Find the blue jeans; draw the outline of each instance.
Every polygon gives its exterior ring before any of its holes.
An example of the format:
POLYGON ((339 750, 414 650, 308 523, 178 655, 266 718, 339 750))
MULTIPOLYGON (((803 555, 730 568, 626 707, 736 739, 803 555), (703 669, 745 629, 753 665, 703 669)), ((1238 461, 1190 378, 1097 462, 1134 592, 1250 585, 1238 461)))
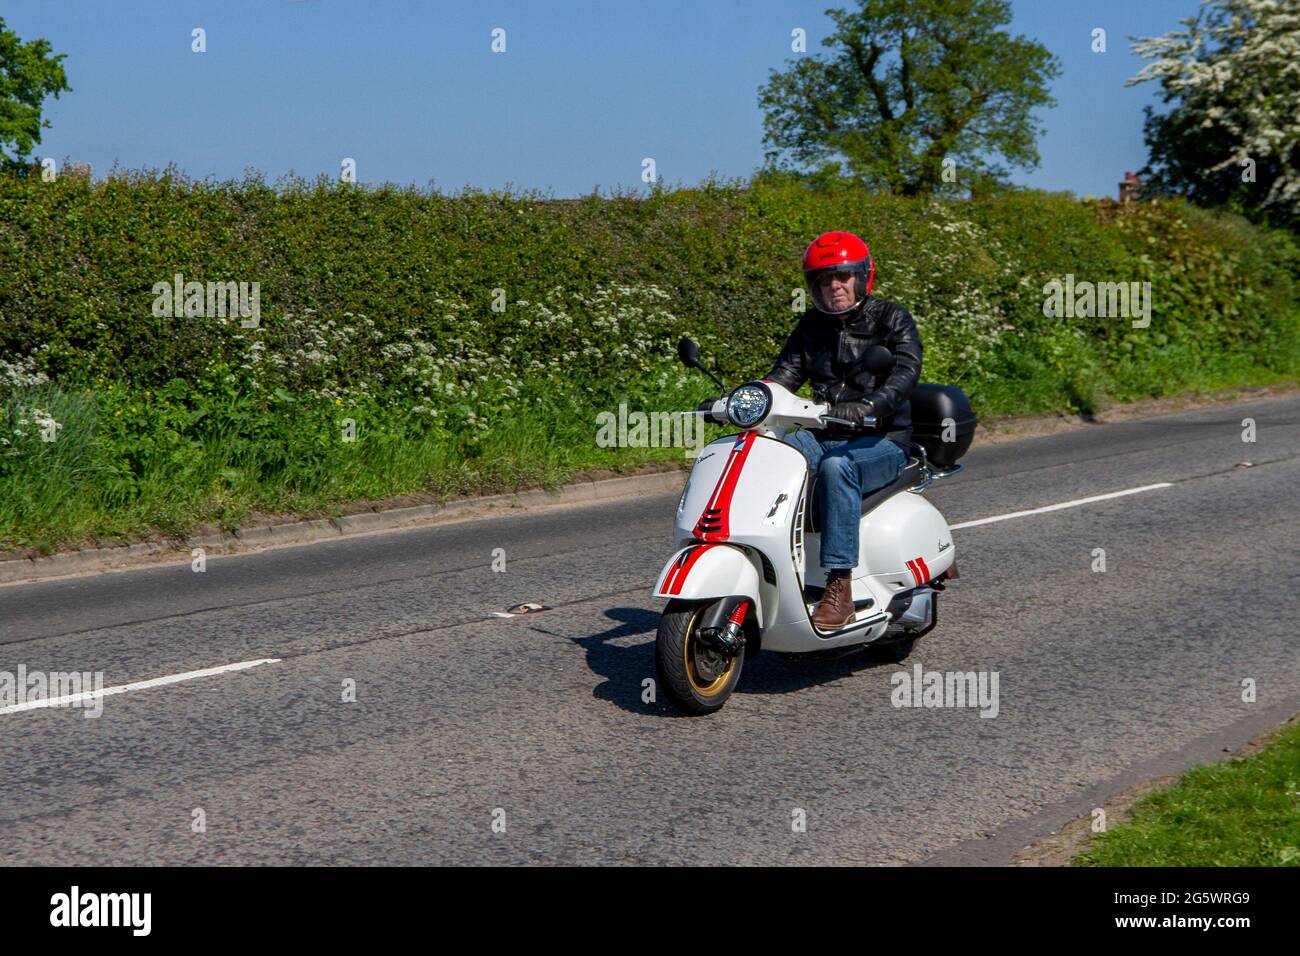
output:
POLYGON ((787 435, 783 440, 803 452, 820 484, 820 563, 825 570, 852 569, 858 565, 859 542, 858 537, 862 496, 892 483, 899 477, 906 462, 906 455, 899 446, 883 436, 869 435, 850 440, 818 440, 807 431, 797 430, 787 435))

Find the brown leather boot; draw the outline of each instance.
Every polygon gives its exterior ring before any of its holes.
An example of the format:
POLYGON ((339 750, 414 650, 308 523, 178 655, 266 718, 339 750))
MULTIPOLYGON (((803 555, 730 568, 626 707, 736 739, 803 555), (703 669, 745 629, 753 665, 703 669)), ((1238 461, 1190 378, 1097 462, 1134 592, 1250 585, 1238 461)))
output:
POLYGON ((812 619, 815 626, 827 629, 833 629, 845 626, 853 618, 855 610, 852 598, 851 572, 846 570, 833 570, 828 573, 826 587, 822 598, 818 604, 812 619))

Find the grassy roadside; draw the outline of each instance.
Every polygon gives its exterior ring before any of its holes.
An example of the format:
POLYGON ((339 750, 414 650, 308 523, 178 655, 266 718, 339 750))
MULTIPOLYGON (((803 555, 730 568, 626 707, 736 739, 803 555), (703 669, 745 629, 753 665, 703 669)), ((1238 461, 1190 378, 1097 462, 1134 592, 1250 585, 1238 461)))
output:
MULTIPOLYGON (((346 514, 357 502, 384 502, 405 497, 427 502, 561 485, 579 476, 626 474, 654 465, 685 461, 681 446, 602 447, 595 442, 598 426, 593 409, 530 407, 504 418, 482 434, 453 437, 381 411, 304 410, 298 417, 242 419, 236 411, 215 414, 203 431, 156 420, 193 413, 154 406, 155 397, 70 393, 45 385, 33 391, 27 401, 47 411, 66 428, 54 442, 28 441, 29 466, 0 474, 0 551, 49 553, 115 540, 186 536, 208 528, 231 533, 254 517, 308 518, 346 514), (87 437, 122 423, 110 406, 130 403, 134 436, 101 443, 87 437), (355 421, 355 440, 339 441, 340 422, 355 421), (126 469, 110 451, 124 448, 134 453, 126 469)), ((706 381, 665 407, 690 409, 710 390, 706 381)), ((722 432, 719 426, 704 425, 698 437, 705 444, 722 432)), ((646 407, 632 400, 630 412, 646 407)))
POLYGON ((1300 377, 1300 246, 1291 235, 1175 201, 1126 206, 1027 191, 956 203, 913 200, 775 180, 568 202, 503 194, 441 194, 325 183, 201 183, 144 171, 98 181, 0 177, 0 550, 50 551, 97 539, 184 535, 211 524, 230 531, 255 514, 318 515, 363 502, 415 495, 438 499, 552 485, 589 471, 622 472, 682 454, 660 440, 610 447, 598 440, 598 417, 626 409, 659 414, 693 407, 716 388, 678 364, 674 344, 689 333, 720 377, 732 383, 765 373, 805 305, 798 256, 813 234, 848 225, 871 239, 879 294, 910 309, 925 343, 923 380, 962 386, 980 416, 1084 414, 1117 402, 1264 385, 1300 377), (1049 309, 1045 290, 1078 279, 1073 309, 1049 309))
MULTIPOLYGON (((151 493, 110 511, 105 509, 104 488, 93 483, 57 485, 67 468, 53 468, 29 477, 26 487, 0 475, 0 529, 24 507, 48 526, 71 529, 65 539, 36 539, 41 546, 6 546, 0 533, 0 553, 32 557, 55 552, 226 532, 305 519, 347 515, 534 488, 552 489, 567 483, 689 467, 681 447, 603 448, 590 442, 591 422, 569 420, 569 432, 549 430, 536 419, 521 416, 495 432, 474 456, 460 455, 439 442, 388 440, 389 444, 363 452, 341 445, 349 454, 321 465, 328 483, 307 489, 260 485, 227 468, 230 445, 218 442, 204 452, 209 462, 148 486, 151 493)), ((1243 401, 1256 401, 1300 392, 1300 379, 1286 378, 1259 387, 1225 389, 1192 389, 1161 397, 1101 405, 1086 419, 1077 415, 1001 415, 982 419, 976 442, 986 444, 1045 435, 1066 430, 1243 401)), ((704 426, 699 440, 707 442, 724 432, 719 426, 704 426)), ((681 408, 694 403, 696 392, 687 387, 681 408)))
POLYGON ((1075 866, 1300 866, 1300 723, 1294 721, 1270 737, 1261 749, 1245 757, 1189 770, 1170 786, 1146 795, 1133 806, 1130 818, 1093 837, 1087 850, 1074 859, 1075 866))

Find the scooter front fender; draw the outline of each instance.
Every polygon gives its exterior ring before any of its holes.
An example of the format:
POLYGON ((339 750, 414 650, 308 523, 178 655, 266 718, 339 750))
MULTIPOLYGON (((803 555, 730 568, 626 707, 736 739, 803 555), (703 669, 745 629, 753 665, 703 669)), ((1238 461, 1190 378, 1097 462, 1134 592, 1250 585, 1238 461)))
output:
POLYGON ((737 595, 746 597, 753 601, 758 620, 763 620, 760 590, 760 570, 747 550, 727 543, 701 543, 689 545, 677 552, 664 568, 657 580, 654 596, 682 600, 699 600, 737 595))

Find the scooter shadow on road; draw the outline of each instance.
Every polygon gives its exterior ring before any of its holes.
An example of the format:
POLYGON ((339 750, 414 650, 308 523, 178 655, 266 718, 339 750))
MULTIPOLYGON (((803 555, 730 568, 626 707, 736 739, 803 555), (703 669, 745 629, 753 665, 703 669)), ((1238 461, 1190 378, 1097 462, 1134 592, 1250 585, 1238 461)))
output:
POLYGON ((877 650, 865 644, 842 648, 802 653, 761 652, 752 658, 746 658, 736 694, 783 694, 796 692, 851 677, 865 670, 898 665, 881 657, 877 650))
MULTIPOLYGON (((661 692, 655 704, 643 701, 646 679, 655 677, 654 638, 661 612, 653 608, 615 607, 604 610, 606 617, 618 623, 609 629, 586 636, 576 637, 533 626, 537 630, 556 636, 566 637, 584 649, 589 670, 606 680, 593 689, 593 697, 611 702, 623 710, 640 715, 683 716, 663 701, 661 692), (629 646, 620 646, 609 642, 622 638, 639 636, 652 638, 629 646)), ((745 660, 736 694, 782 694, 795 692, 855 675, 861 671, 888 665, 868 647, 855 647, 798 654, 766 652, 745 660)))
POLYGON ((555 636, 565 637, 584 648, 590 671, 606 679, 592 690, 595 698, 609 701, 624 710, 641 715, 667 712, 664 703, 643 703, 644 679, 655 677, 654 638, 660 615, 659 610, 647 608, 616 607, 604 610, 606 617, 618 623, 613 627, 592 635, 576 637, 533 625, 533 629, 555 636), (615 639, 647 635, 652 639, 630 646, 619 646, 609 643, 615 639))

